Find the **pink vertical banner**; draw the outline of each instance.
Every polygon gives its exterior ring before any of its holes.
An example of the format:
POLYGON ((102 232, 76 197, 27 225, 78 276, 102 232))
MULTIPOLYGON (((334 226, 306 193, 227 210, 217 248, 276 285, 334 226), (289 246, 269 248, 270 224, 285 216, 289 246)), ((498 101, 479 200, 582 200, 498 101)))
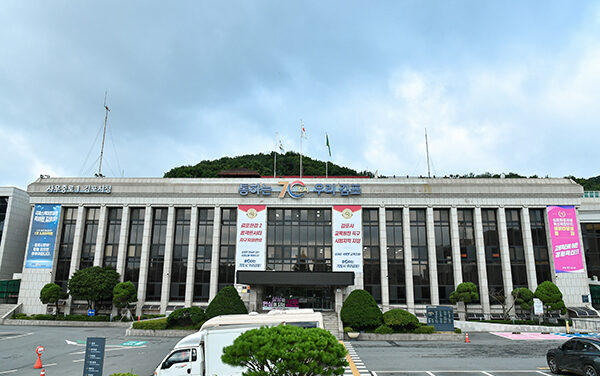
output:
POLYGON ((552 246, 555 269, 557 273, 584 272, 579 232, 577 223, 576 212, 574 206, 548 206, 547 209, 549 224, 549 228, 552 246))

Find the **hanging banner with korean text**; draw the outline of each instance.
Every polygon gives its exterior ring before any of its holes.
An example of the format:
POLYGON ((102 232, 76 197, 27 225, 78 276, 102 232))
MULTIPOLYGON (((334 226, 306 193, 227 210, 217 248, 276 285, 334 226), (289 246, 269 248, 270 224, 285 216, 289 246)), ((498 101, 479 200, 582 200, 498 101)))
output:
POLYGON ((236 270, 265 270, 266 262, 266 205, 238 205, 236 261, 236 270))
POLYGON ((363 260, 362 251, 362 213, 361 206, 338 205, 334 205, 332 213, 332 236, 333 246, 332 269, 334 272, 339 271, 347 271, 362 272, 363 268, 362 264, 363 260))
POLYGON ((584 271, 576 213, 574 206, 548 206, 547 209, 554 264, 556 273, 563 273, 582 272, 584 271))
POLYGON ((60 215, 61 205, 49 204, 36 204, 34 210, 33 219, 32 223, 25 267, 35 269, 51 269, 52 267, 58 222, 60 215))

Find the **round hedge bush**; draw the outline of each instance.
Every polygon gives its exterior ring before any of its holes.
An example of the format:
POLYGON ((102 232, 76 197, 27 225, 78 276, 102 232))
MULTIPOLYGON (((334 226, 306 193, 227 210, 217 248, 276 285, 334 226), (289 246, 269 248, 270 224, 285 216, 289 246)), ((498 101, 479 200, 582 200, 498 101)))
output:
POLYGON ((240 297, 236 289, 232 286, 226 286, 218 292, 218 293, 208 306, 205 313, 205 317, 207 320, 220 315, 239 314, 247 314, 248 312, 244 303, 240 297))
POLYGON ((362 330, 367 330, 376 328, 383 324, 382 313, 374 299, 369 292, 359 289, 351 292, 344 302, 341 309, 340 316, 344 326, 349 326, 359 331, 362 330))
POLYGON ((375 333, 380 334, 390 334, 394 333, 394 330, 390 327, 386 325, 381 325, 375 329, 375 333))
POLYGON ((424 334, 431 334, 435 332, 435 328, 432 326, 425 325, 419 327, 414 330, 413 329, 413 333, 424 334))
POLYGON ((388 311, 383 314, 383 320, 386 325, 394 329, 399 331, 403 330, 408 331, 415 329, 419 327, 419 322, 416 316, 409 312, 405 310, 399 309, 393 309, 388 311))
POLYGON ((168 327, 181 326, 190 326, 195 325, 203 321, 205 316, 203 308, 198 307, 190 307, 174 310, 167 318, 167 323, 168 327))

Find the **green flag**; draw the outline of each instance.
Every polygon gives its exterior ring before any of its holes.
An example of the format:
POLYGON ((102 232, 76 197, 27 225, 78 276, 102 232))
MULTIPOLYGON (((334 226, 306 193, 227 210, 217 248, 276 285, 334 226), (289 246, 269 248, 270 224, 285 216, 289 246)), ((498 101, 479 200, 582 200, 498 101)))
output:
POLYGON ((326 146, 328 147, 329 157, 331 157, 331 150, 329 141, 327 133, 326 134, 326 146))

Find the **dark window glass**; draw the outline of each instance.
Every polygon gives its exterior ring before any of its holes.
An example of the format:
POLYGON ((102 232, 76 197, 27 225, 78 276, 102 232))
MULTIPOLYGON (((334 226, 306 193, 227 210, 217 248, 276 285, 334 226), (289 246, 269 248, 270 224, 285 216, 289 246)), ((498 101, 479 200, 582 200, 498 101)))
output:
POLYGON ((195 278, 194 283, 194 301, 203 302, 208 302, 209 298, 210 278, 212 255, 213 232, 214 222, 214 209, 210 208, 200 208, 199 211, 197 247, 196 252, 195 278))
POLYGON ((121 225, 122 212, 122 208, 108 208, 108 212, 107 227, 105 239, 103 262, 103 266, 111 266, 116 269, 121 225))
POLYGON ((402 209, 386 209, 386 237, 388 261, 388 272, 389 294, 390 304, 406 304, 406 294, 405 275, 403 233, 402 223, 403 219, 402 213, 402 209))
POLYGON ((99 214, 100 208, 87 208, 86 212, 83 235, 83 241, 79 269, 84 269, 93 266, 96 242, 99 220, 99 214))
POLYGON ((474 231, 473 209, 457 209, 458 222, 459 238, 461 258, 462 273, 464 282, 471 282, 479 286, 479 284, 476 249, 474 231))
POLYGON ((59 285, 66 291, 69 277, 71 259, 73 248, 76 223, 77 208, 67 208, 63 208, 62 216, 63 216, 61 232, 61 239, 59 244, 59 248, 55 278, 55 283, 59 285))
POLYGON ((586 223, 582 225, 582 233, 588 276, 591 279, 594 275, 600 278, 600 223, 586 223))
MULTIPOLYGON (((533 246, 537 280, 538 285, 545 281, 551 281, 551 271, 549 259, 549 255, 545 225, 545 209, 530 209, 530 223, 532 235, 532 242, 533 246)), ((584 245, 585 243, 585 237, 584 239, 584 245)))
POLYGON ((498 229, 497 224, 497 213, 495 209, 482 209, 482 223, 484 240, 488 285, 491 304, 497 304, 499 299, 504 295, 503 279, 502 275, 501 260, 498 229))
POLYGON ((377 303, 381 303, 381 278, 380 253, 379 232, 378 209, 363 209, 362 225, 363 229, 363 262, 364 284, 364 289, 370 293, 375 299, 377 303))
POLYGON ((519 209, 506 209, 505 213, 506 217, 507 233, 508 237, 509 255, 511 266, 511 271, 513 286, 515 288, 528 287, 526 267, 524 251, 522 230, 519 209))
POLYGON ((267 270, 284 271, 308 271, 323 272, 332 270, 331 261, 331 214, 329 209, 269 209, 267 216, 267 270))
POLYGON ((175 208, 175 230, 174 237, 172 261, 170 279, 170 301, 185 301, 185 293, 187 273, 187 266, 189 247, 189 241, 191 214, 191 208, 175 208))
POLYGON ((451 240, 450 221, 450 213, 449 209, 434 209, 434 227, 436 251, 436 255, 438 279, 439 301, 442 304, 450 304, 449 295, 454 289, 454 282, 451 240))
POLYGON ((414 298, 415 304, 425 304, 430 303, 430 299, 428 257, 426 229, 426 213, 425 209, 412 209, 409 211, 410 215, 411 247, 412 253, 413 285, 414 283, 414 298))
POLYGON ((145 209, 143 208, 130 208, 129 233, 125 266, 125 273, 124 280, 133 282, 137 290, 139 278, 139 273, 141 258, 141 252, 143 240, 143 236, 145 209))
POLYGON ((164 260, 166 241, 166 230, 168 218, 168 208, 153 208, 153 215, 152 232, 149 257, 148 278, 146 296, 146 301, 160 301, 161 297, 161 290, 163 274, 164 260))
POLYGON ((219 269, 218 288, 220 291, 223 287, 234 284, 235 262, 236 243, 237 225, 237 208, 222 208, 221 230, 221 234, 219 262, 219 269))
POLYGON ((4 224, 5 222, 8 203, 8 197, 0 197, 0 244, 2 240, 2 239, 4 224))

